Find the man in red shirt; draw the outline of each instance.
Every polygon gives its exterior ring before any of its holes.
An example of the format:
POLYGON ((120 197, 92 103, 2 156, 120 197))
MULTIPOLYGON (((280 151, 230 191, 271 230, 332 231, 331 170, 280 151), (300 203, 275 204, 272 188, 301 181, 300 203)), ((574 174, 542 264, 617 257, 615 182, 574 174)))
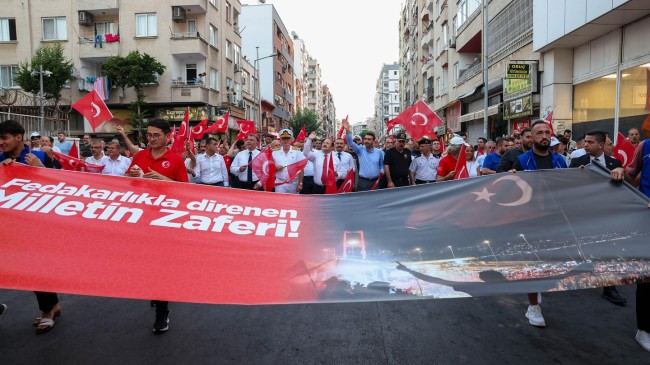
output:
POLYGON ((447 150, 447 155, 440 160, 437 172, 436 181, 440 181, 453 180, 455 176, 456 170, 457 161, 461 148, 462 144, 469 146, 462 137, 453 137, 450 141, 447 150))
MULTIPOLYGON (((161 180, 171 181, 188 182, 188 177, 186 167, 184 161, 180 155, 171 151, 166 145, 171 129, 169 123, 163 120, 158 119, 148 123, 147 132, 148 148, 140 151, 135 155, 126 175, 133 177, 140 177, 161 180)), ((169 329, 168 306, 168 301, 152 301, 156 308, 156 318, 154 324, 153 330, 156 334, 165 332, 169 329)))

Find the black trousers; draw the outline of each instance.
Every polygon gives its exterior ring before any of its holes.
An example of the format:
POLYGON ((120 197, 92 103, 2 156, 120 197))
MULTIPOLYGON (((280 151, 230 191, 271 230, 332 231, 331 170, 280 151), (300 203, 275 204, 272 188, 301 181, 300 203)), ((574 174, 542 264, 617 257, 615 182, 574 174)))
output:
POLYGON ((359 177, 357 187, 357 191, 367 191, 371 190, 371 189, 377 180, 377 178, 372 179, 362 178, 364 177, 359 177))
POLYGON ((436 181, 434 180, 430 181, 415 179, 415 183, 416 185, 423 184, 432 183, 436 181))
POLYGON ((236 188, 241 189, 250 190, 254 190, 254 186, 259 182, 257 181, 253 181, 252 183, 248 184, 247 182, 239 180, 238 180, 236 188))
POLYGON ((326 190, 326 187, 322 185, 313 184, 312 191, 311 195, 312 194, 325 194, 326 190))
POLYGON ((304 176, 303 179, 303 186, 299 194, 307 195, 312 194, 316 194, 314 191, 314 187, 316 186, 314 182, 314 177, 312 176, 304 176))
POLYGON ((636 299, 636 307, 637 325, 637 329, 645 331, 650 333, 650 282, 645 283, 641 283, 637 284, 636 299))
POLYGON ((217 186, 222 187, 224 186, 224 182, 222 181, 215 183, 202 183, 200 184, 211 186, 217 186))
POLYGON ((169 313, 168 306, 169 302, 167 301, 161 301, 155 300, 154 302, 156 310, 156 315, 165 314, 165 315, 169 313))
POLYGON ((44 313, 48 313, 52 311, 55 305, 59 303, 58 297, 56 293, 46 292, 34 292, 37 298, 37 301, 39 306, 39 310, 44 313))
POLYGON ((407 177, 399 177, 397 178, 392 178, 393 183, 395 187, 399 187, 408 186, 410 185, 409 178, 407 177))

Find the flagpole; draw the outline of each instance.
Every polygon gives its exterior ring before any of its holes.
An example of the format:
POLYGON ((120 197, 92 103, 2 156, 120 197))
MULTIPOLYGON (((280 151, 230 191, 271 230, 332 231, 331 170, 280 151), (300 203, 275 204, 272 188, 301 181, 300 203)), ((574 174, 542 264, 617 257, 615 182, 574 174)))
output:
POLYGON ((488 0, 484 0, 484 7, 483 42, 483 56, 484 60, 483 64, 484 84, 484 105, 483 128, 484 133, 483 136, 489 140, 488 131, 488 109, 489 105, 488 100, 488 84, 489 80, 488 75, 488 0))

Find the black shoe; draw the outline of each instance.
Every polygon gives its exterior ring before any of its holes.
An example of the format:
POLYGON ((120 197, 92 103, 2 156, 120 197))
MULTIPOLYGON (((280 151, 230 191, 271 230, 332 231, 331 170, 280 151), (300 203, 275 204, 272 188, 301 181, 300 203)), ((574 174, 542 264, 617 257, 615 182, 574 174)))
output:
POLYGON ((154 334, 155 333, 162 333, 166 332, 169 328, 169 321, 168 314, 157 314, 156 317, 153 329, 154 334))
POLYGON ((619 305, 625 305, 628 301, 620 295, 615 287, 605 287, 604 289, 603 287, 602 297, 603 297, 613 303, 619 305))
POLYGON ((0 318, 2 318, 7 311, 7 306, 4 304, 0 304, 0 318))

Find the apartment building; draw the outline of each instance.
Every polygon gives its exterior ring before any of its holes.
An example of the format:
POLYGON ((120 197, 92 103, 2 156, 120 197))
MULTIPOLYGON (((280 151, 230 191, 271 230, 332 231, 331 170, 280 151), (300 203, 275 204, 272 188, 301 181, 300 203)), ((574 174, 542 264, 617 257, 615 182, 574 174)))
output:
POLYGON ((423 5, 423 0, 407 0, 400 16, 399 27, 400 37, 399 50, 401 71, 400 74, 400 88, 401 96, 400 104, 402 111, 419 100, 422 95, 422 72, 423 66, 421 60, 424 54, 420 46, 420 37, 422 20, 419 18, 421 6, 423 5))
POLYGON ((295 75, 294 68, 294 47, 293 40, 279 15, 272 4, 265 4, 261 3, 254 5, 243 5, 239 21, 245 40, 243 44, 243 53, 257 67, 259 81, 260 103, 262 107, 261 132, 268 134, 276 134, 279 130, 288 126, 288 122, 295 109, 294 84, 295 75))
POLYGON ((322 104, 323 96, 322 98, 323 87, 321 79, 321 71, 320 66, 317 60, 311 57, 308 57, 308 65, 306 86, 307 104, 307 108, 314 110, 322 121, 322 104))
POLYGON ((378 138, 387 134, 386 123, 398 116, 401 111, 400 100, 400 67, 397 62, 392 64, 384 64, 376 83, 375 106, 375 114, 371 124, 368 125, 369 129, 377 133, 378 138))
MULTIPOLYGON (((242 72, 241 39, 238 25, 241 6, 239 0, 174 0, 150 2, 131 0, 53 0, 41 2, 9 0, 4 3, 0 23, 0 60, 1 88, 14 88, 18 87, 8 75, 15 72, 18 63, 29 59, 39 46, 57 42, 63 45, 66 57, 72 61, 74 68, 69 87, 63 91, 63 103, 75 102, 90 90, 98 87, 104 91, 105 101, 118 121, 127 123, 131 113, 126 107, 136 99, 133 90, 122 91, 111 86, 110 80, 102 79, 101 64, 113 56, 126 56, 130 51, 137 50, 148 54, 167 67, 165 72, 158 76, 157 82, 145 88, 146 102, 145 111, 149 118, 161 118, 177 123, 181 120, 186 106, 191 107, 191 122, 198 122, 203 115, 212 118, 229 111, 232 118, 231 125, 236 127, 235 119, 246 119, 246 108, 242 94, 242 72), (202 80, 197 76, 206 73, 202 80)), ((73 110, 70 114, 69 131, 75 135, 90 131, 90 126, 73 110)), ((111 134, 115 132, 113 124, 107 122, 96 132, 111 134)), ((25 113, 39 115, 38 109, 21 109, 25 113)), ((46 121, 46 129, 53 132, 57 129, 46 121)))
POLYGON ((307 107, 307 81, 309 65, 309 54, 304 40, 300 39, 296 32, 292 32, 292 34, 294 45, 294 63, 296 76, 294 89, 295 91, 295 110, 301 110, 307 107))
POLYGON ((650 138, 650 39, 648 35, 650 28, 650 2, 643 0, 584 1, 561 0, 556 1, 534 0, 534 31, 533 48, 542 54, 541 70, 542 110, 553 110, 555 129, 572 129, 574 137, 582 136, 588 130, 596 128, 605 130, 615 137, 620 130, 625 136, 631 127, 638 128, 644 138, 650 138))
POLYGON ((322 128, 325 132, 325 136, 333 136, 337 134, 336 125, 336 109, 333 96, 329 89, 328 85, 323 85, 322 90, 322 101, 321 106, 322 108, 319 113, 320 119, 322 123, 322 128))

